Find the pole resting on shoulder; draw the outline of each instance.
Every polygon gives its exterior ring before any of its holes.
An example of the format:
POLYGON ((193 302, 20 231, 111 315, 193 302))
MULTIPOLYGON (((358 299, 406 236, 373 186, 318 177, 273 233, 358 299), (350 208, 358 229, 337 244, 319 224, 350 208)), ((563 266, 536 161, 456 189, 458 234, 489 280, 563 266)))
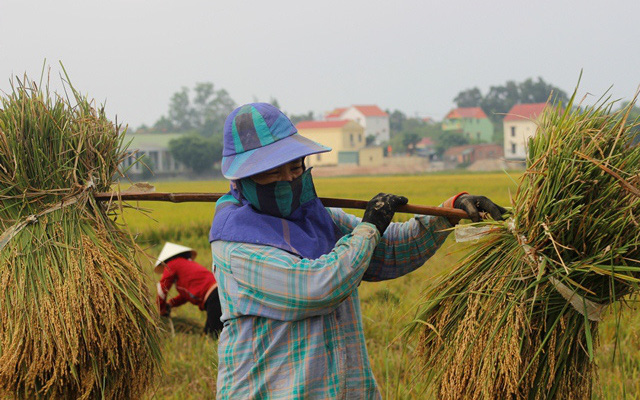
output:
MULTIPOLYGON (((94 192, 94 198, 99 201, 161 201, 177 203, 188 202, 215 202, 226 193, 194 193, 190 192, 176 193, 165 192, 141 193, 94 192)), ((468 214, 462 210, 453 208, 429 206, 406 204, 397 208, 396 212, 424 215, 440 216, 467 219, 469 218, 468 214)), ((337 198, 321 197, 319 198, 325 207, 347 208, 365 210, 368 201, 361 200, 337 198)))

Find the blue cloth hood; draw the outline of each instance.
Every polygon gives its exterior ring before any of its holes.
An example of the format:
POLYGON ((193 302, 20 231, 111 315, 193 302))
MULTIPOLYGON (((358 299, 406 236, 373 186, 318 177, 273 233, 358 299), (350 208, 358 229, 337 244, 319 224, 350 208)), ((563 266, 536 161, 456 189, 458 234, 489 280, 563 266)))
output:
POLYGON ((307 201, 301 205, 286 218, 282 218, 262 213, 252 206, 232 184, 229 192, 217 201, 215 213, 209 235, 209 242, 220 240, 270 246, 281 249, 304 258, 315 259, 331 251, 341 235, 338 228, 316 194, 312 183, 309 189, 313 191, 312 195, 306 194, 307 201))

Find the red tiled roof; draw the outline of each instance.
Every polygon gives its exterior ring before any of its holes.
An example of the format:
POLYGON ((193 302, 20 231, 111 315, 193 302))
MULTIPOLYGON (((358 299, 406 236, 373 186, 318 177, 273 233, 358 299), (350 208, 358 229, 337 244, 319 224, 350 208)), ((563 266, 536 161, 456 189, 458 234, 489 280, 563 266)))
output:
POLYGON ((465 153, 472 152, 473 150, 473 145, 463 145, 459 146, 454 146, 449 148, 445 151, 444 156, 456 156, 465 153))
POLYGON ((346 108, 337 108, 335 109, 329 113, 328 112, 325 116, 325 118, 331 119, 329 118, 340 118, 343 113, 348 109, 346 108))
POLYGON ((456 119, 465 118, 482 119, 487 117, 482 108, 478 107, 465 107, 461 108, 457 108, 450 111, 444 119, 456 119))
POLYGON ((482 143, 482 144, 454 146, 449 148, 445 151, 444 156, 456 156, 461 154, 479 151, 486 149, 492 150, 493 149, 497 150, 501 150, 502 146, 497 144, 489 143, 482 143))
POLYGON ((333 128, 337 128, 342 127, 352 121, 348 120, 333 120, 329 121, 302 121, 297 124, 296 127, 298 130, 303 129, 316 129, 333 128))
POLYGON ((389 115, 381 109, 376 105, 354 105, 353 107, 360 111, 364 116, 381 117, 385 117, 389 115))
POLYGON ((434 145, 434 143, 432 139, 427 137, 428 138, 424 138, 417 143, 416 144, 415 146, 418 147, 426 147, 434 145))
POLYGON ((518 104, 514 105, 511 109, 506 115, 503 120, 508 121, 527 120, 534 119, 541 114, 547 104, 545 103, 533 103, 529 104, 518 104))

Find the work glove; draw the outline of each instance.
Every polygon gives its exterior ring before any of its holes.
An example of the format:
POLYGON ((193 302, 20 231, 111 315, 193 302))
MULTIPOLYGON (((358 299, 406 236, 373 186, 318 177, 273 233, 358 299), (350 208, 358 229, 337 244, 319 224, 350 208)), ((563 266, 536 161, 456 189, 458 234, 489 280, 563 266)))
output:
POLYGON ((484 196, 478 196, 466 194, 462 194, 456 198, 453 207, 459 209, 466 211, 470 218, 474 222, 479 222, 482 218, 480 213, 489 213, 494 220, 503 220, 502 215, 508 211, 504 208, 495 204, 491 200, 484 196))
POLYGON ((169 317, 170 315, 171 310, 171 306, 170 305, 165 303, 165 305, 161 311, 160 315, 164 317, 169 317))
POLYGON ((170 305, 166 303, 166 301, 159 296, 157 296, 156 301, 157 307, 158 305, 159 314, 162 316, 168 317, 170 315, 170 311, 171 309, 170 305))
POLYGON ((407 204, 408 200, 405 196, 398 196, 391 194, 380 193, 373 197, 367 204, 362 222, 366 222, 371 223, 376 226, 381 235, 382 235, 389 225, 398 206, 407 204))

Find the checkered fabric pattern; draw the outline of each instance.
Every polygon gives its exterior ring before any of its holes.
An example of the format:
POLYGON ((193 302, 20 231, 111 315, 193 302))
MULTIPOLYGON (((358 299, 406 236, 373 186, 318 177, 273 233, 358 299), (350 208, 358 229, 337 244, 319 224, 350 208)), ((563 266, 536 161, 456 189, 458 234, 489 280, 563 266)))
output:
POLYGON ((214 273, 218 282, 225 326, 219 338, 217 399, 377 399, 381 397, 373 375, 366 350, 357 288, 362 280, 377 281, 399 277, 420 267, 443 243, 451 226, 446 218, 419 216, 407 222, 391 224, 381 239, 376 227, 338 209, 329 209, 332 218, 345 235, 337 243, 333 251, 315 260, 303 259, 273 247, 221 241, 212 242, 214 273))

